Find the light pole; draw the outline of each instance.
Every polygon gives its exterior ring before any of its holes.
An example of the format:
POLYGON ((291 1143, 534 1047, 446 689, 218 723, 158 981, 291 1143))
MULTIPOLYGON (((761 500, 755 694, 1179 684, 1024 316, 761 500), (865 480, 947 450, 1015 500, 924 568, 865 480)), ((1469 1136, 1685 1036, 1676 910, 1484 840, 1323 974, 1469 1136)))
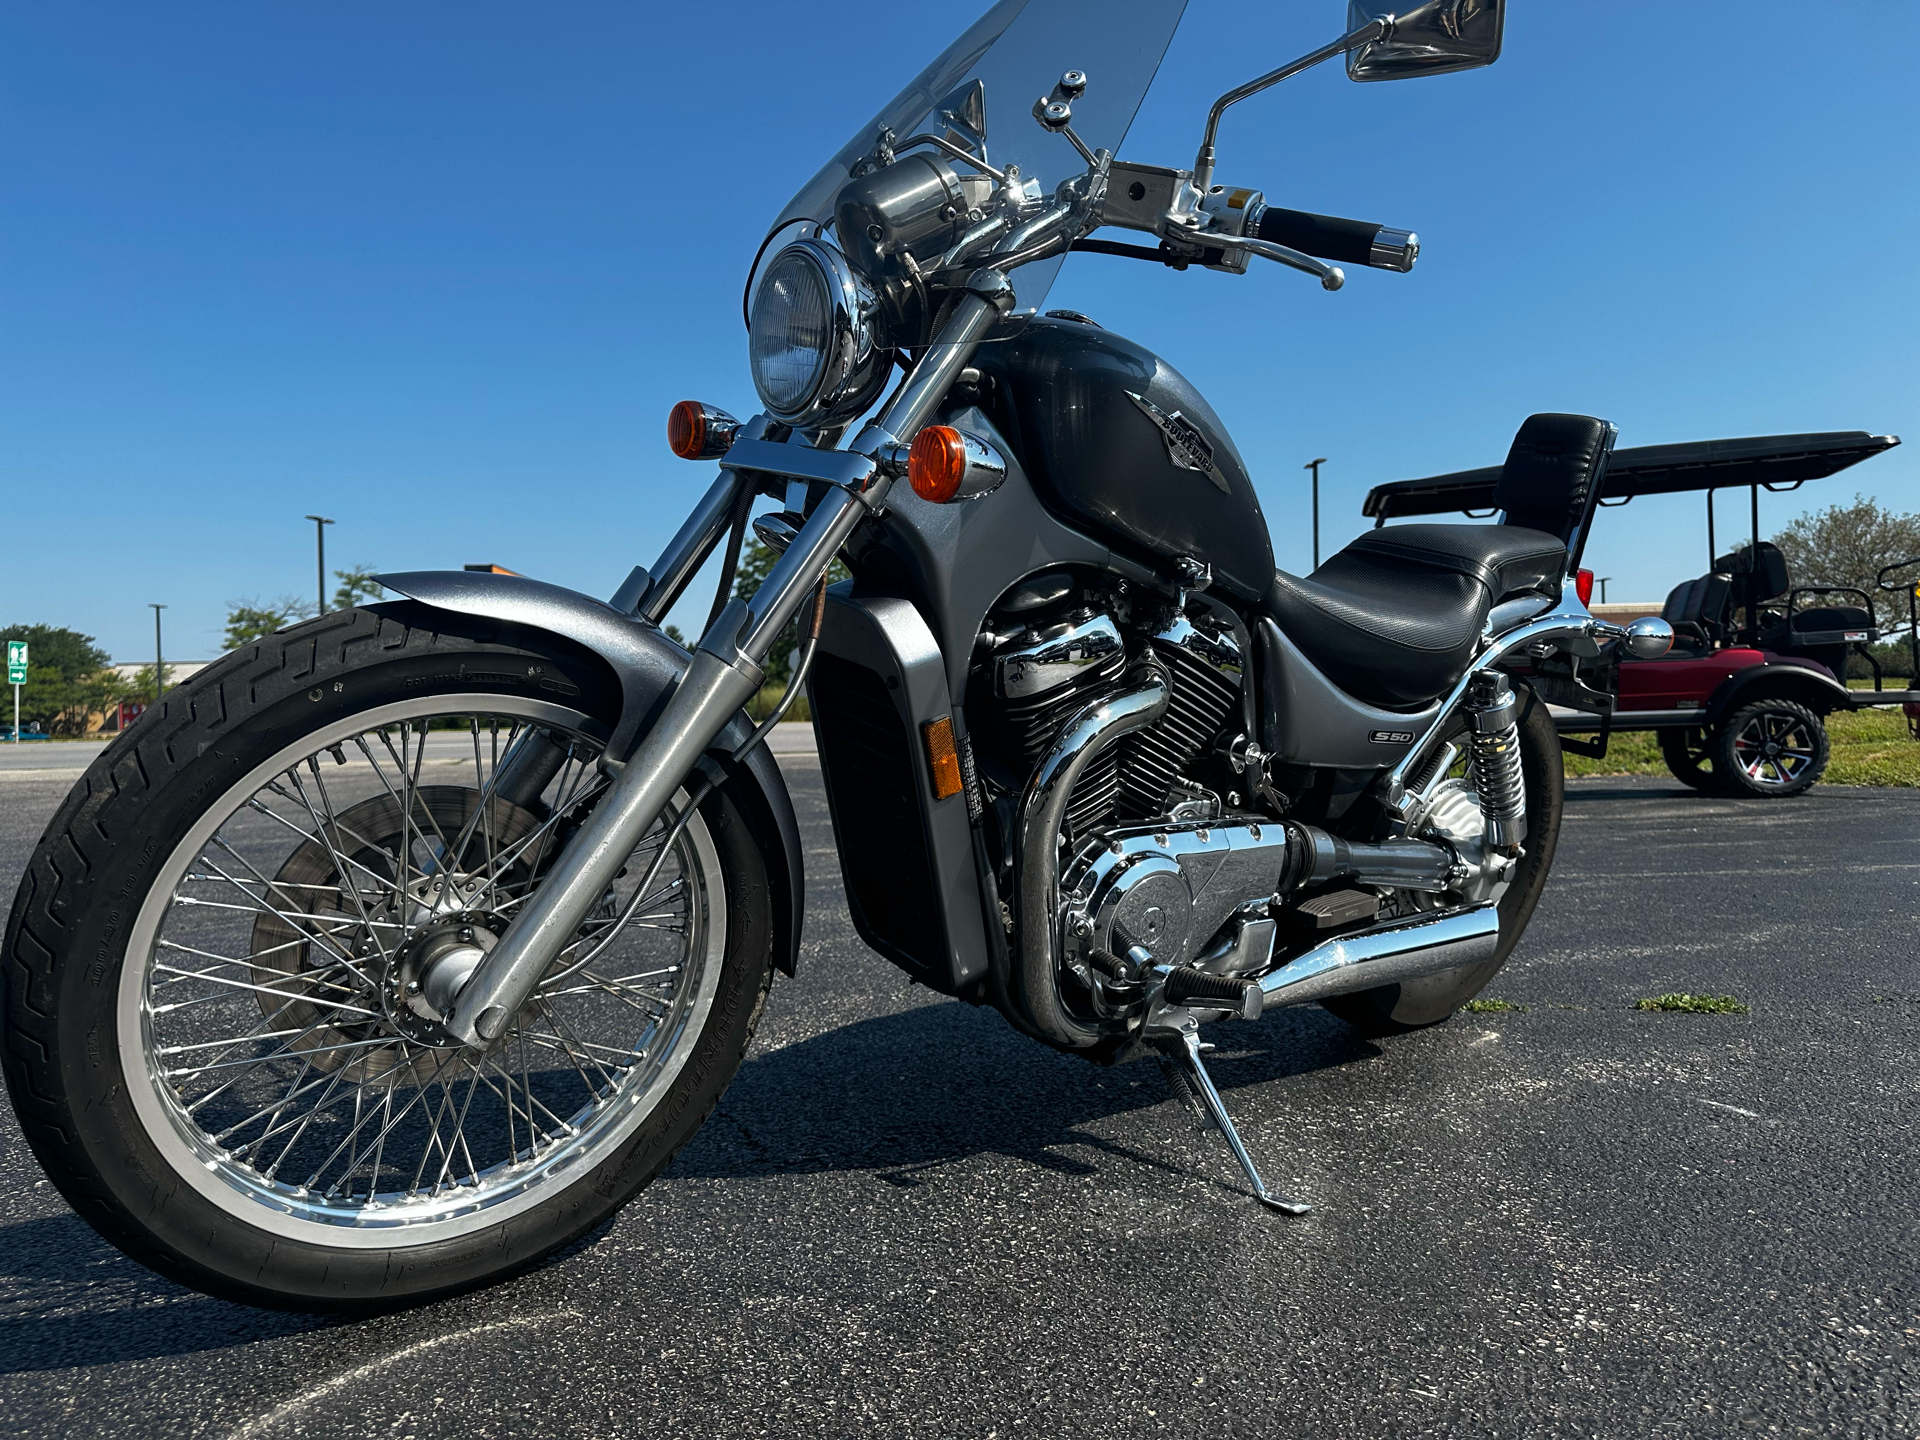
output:
POLYGON ((164 669, 162 653, 162 621, 160 612, 167 607, 162 604, 149 604, 155 612, 155 653, 156 657, 155 670, 155 703, 156 709, 164 691, 164 669))
POLYGON ((303 517, 316 523, 317 571, 317 614, 325 614, 327 609, 326 588, 326 574, 324 554, 324 527, 336 522, 330 519, 316 515, 310 514, 303 517))
POLYGON ((1607 603, 1607 587, 1609 580, 1613 577, 1597 577, 1601 593, 1601 602, 1603 605, 1607 603))
POLYGON ((1312 470, 1312 532, 1313 564, 1315 571, 1320 567, 1320 540, 1319 467, 1326 462, 1326 457, 1318 457, 1302 467, 1312 470))

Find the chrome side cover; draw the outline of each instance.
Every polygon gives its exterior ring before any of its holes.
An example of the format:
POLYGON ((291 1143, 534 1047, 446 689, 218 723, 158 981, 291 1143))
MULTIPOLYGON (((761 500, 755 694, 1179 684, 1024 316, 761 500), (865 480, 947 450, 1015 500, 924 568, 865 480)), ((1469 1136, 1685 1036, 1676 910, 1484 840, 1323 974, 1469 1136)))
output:
POLYGON ((1028 632, 1018 642, 995 653, 995 692, 1003 699, 1027 699, 1071 683, 1087 669, 1123 652, 1124 644, 1115 622, 1103 613, 1080 620, 1065 622, 1028 632))
POLYGON ((1174 966, 1188 963, 1242 905, 1263 901, 1278 889, 1286 863, 1288 832, 1283 823, 1218 823, 1156 830, 1108 839, 1082 857, 1065 877, 1069 945, 1081 956, 1094 947, 1122 956, 1137 948, 1150 953, 1153 963, 1174 966))

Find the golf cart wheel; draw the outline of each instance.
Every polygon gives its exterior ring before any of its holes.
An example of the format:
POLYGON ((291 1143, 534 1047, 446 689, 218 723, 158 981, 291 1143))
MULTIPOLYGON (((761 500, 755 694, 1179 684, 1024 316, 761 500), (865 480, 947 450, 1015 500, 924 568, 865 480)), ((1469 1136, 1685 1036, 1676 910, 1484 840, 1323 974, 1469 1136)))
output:
POLYGON ((1672 776, 1693 789, 1705 791, 1716 788, 1716 776, 1714 768, 1713 741, 1707 732, 1699 728, 1663 729, 1657 732, 1661 754, 1672 776))
POLYGON ((1775 698, 1750 704, 1733 713, 1712 737, 1716 786, 1734 794, 1778 798, 1804 793, 1822 776, 1829 760, 1829 741, 1822 719, 1804 705, 1775 698))

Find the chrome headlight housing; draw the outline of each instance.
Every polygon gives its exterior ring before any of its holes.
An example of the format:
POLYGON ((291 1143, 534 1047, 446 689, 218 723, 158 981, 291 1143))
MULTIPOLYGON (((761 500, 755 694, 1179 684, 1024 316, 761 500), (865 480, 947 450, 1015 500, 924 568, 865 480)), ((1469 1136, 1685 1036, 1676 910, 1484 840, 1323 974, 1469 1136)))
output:
POLYGON ((749 358, 754 384, 768 415, 798 428, 826 425, 852 418, 873 403, 891 371, 892 351, 879 344, 876 295, 837 249, 814 239, 790 243, 772 259, 755 295, 750 314, 749 358))

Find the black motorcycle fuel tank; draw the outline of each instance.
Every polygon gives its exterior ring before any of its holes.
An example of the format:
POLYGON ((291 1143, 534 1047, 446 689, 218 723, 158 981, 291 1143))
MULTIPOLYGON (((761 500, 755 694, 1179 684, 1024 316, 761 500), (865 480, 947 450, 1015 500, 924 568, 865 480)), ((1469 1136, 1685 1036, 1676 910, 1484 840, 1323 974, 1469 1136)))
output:
POLYGON ((1069 524, 1089 529, 1142 560, 1191 556, 1212 565, 1215 585, 1254 601, 1271 585, 1274 569, 1269 533, 1250 476, 1219 418, 1187 380, 1152 352, 1090 322, 1051 317, 1034 319, 1012 338, 979 346, 973 364, 993 381, 984 408, 1021 453, 1023 464, 1044 504, 1069 524))

